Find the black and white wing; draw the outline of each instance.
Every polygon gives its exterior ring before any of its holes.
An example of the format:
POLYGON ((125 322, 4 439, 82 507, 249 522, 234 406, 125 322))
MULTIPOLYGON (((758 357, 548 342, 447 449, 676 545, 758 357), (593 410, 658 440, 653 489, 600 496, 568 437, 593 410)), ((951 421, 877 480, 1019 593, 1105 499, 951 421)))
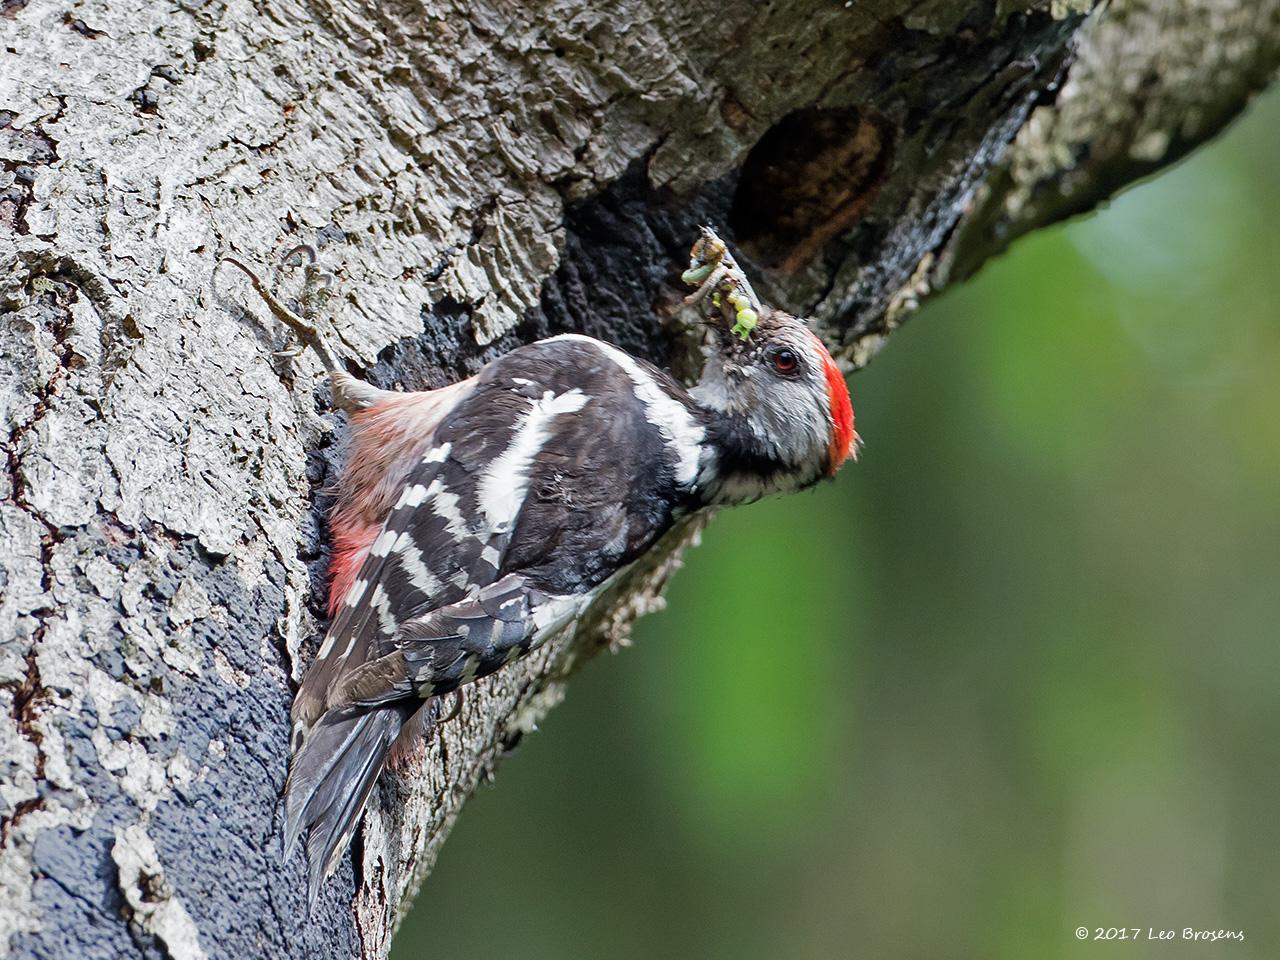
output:
POLYGON ((306 831, 315 884, 337 863, 395 735, 427 699, 489 674, 552 636, 588 604, 599 587, 643 553, 694 500, 704 434, 680 387, 657 370, 606 344, 569 335, 520 348, 485 367, 471 392, 439 423, 432 446, 412 471, 345 598, 295 701, 295 754, 287 790, 289 844, 306 831))

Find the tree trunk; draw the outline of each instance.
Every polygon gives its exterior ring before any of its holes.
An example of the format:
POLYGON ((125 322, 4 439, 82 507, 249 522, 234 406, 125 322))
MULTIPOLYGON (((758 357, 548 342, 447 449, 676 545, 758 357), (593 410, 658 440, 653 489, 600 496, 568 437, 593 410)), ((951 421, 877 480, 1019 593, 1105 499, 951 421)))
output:
POLYGON ((678 550, 655 554, 644 589, 600 606, 576 636, 484 681, 419 760, 382 782, 354 848, 307 923, 301 858, 282 862, 279 836, 290 699, 323 624, 326 489, 341 458, 341 429, 314 356, 275 357, 287 338, 238 276, 214 265, 231 252, 294 287, 281 255, 306 242, 334 275, 328 342, 348 365, 381 386, 441 386, 516 345, 561 330, 583 331, 687 372, 690 351, 678 333, 679 275, 699 223, 713 223, 736 245, 766 300, 815 318, 832 347, 857 367, 928 292, 969 273, 1018 234, 1089 206, 1214 134, 1271 78, 1280 59, 1280 0, 1115 0, 1090 14, 1086 0, 792 0, 689 5, 666 0, 521 4, 344 0, 80 4, 3 0, 0 87, 0 407, 5 429, 0 518, 0 957, 385 957, 395 926, 474 786, 557 699, 571 666, 603 644, 623 642, 630 619, 652 606, 678 550))

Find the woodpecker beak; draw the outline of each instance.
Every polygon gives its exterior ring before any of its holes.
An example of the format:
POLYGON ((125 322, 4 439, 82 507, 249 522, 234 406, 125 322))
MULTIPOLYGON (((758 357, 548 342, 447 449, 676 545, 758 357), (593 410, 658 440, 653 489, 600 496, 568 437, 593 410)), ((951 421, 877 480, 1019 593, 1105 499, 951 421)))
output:
POLYGON ((706 318, 725 324, 731 334, 744 343, 748 340, 765 310, 741 268, 737 264, 725 243, 709 227, 703 227, 701 235, 691 248, 689 268, 682 274, 682 281, 698 288, 685 298, 688 304, 701 304, 706 318))

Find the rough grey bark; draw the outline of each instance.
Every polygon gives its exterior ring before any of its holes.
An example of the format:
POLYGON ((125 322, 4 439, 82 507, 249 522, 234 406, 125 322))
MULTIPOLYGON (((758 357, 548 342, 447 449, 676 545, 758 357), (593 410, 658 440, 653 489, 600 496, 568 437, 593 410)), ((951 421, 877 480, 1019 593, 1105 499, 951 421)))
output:
POLYGON ((557 699, 572 665, 603 645, 624 643, 630 619, 652 606, 678 551, 655 555, 644 586, 600 606, 576 637, 486 681, 418 762, 384 782, 353 851, 306 924, 300 860, 280 862, 280 792, 286 768, 288 702, 322 625, 325 487, 341 459, 341 431, 313 357, 273 358, 286 339, 239 278, 213 270, 226 252, 269 267, 298 242, 312 243, 335 276, 330 342, 348 364, 381 385, 434 386, 474 371, 493 355, 552 331, 583 330, 687 370, 677 325, 678 273, 698 223, 715 222, 757 270, 758 289, 777 304, 812 316, 851 364, 861 365, 923 295, 970 271, 1021 232, 1088 206, 1209 137, 1275 74, 1280 46, 1280 0, 1116 0, 1087 16, 1086 0, 798 0, 686 5, 665 0, 520 4, 353 0, 65 3, 7 0, 0 4, 0 413, 5 429, 0 516, 0 957, 385 956, 395 925, 473 787, 557 699))

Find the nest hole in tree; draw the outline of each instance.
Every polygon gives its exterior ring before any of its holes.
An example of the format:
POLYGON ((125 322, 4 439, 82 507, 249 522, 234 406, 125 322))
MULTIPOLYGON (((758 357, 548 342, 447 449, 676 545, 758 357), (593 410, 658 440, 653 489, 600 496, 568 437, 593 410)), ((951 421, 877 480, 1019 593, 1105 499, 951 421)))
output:
POLYGON ((744 162, 728 218, 736 240, 748 255, 761 266, 791 275, 808 264, 829 242, 852 226, 867 211, 890 167, 895 129, 887 119, 869 110, 850 106, 835 108, 810 108, 787 114, 758 140, 744 162))

